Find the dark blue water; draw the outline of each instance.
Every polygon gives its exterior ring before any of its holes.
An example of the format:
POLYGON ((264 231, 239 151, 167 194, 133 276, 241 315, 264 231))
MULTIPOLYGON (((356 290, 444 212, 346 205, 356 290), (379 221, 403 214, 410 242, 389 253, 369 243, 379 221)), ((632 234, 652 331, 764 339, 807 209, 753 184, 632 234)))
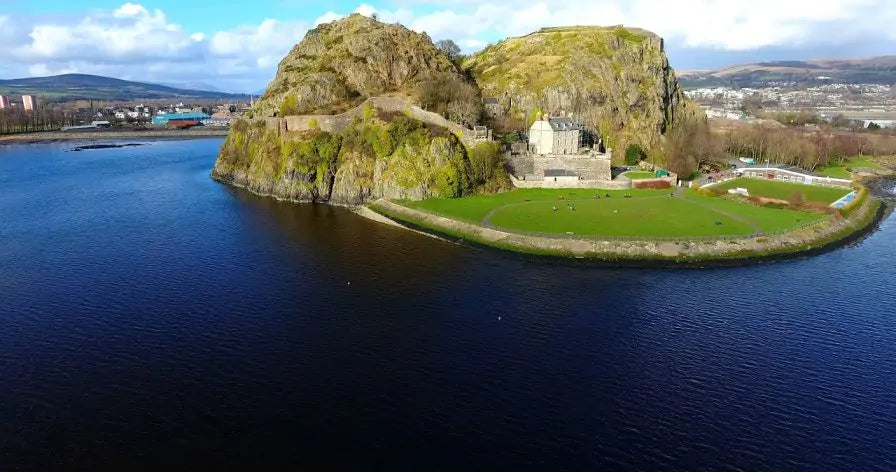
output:
POLYGON ((896 222, 888 219, 877 233, 857 245, 809 259, 739 268, 703 270, 644 270, 600 268, 463 247, 364 220, 338 207, 282 204, 218 184, 208 178, 220 140, 155 142, 140 148, 66 152, 73 144, 0 146, 0 470, 50 470, 62 468, 280 469, 815 470, 895 470, 896 454, 896 222))

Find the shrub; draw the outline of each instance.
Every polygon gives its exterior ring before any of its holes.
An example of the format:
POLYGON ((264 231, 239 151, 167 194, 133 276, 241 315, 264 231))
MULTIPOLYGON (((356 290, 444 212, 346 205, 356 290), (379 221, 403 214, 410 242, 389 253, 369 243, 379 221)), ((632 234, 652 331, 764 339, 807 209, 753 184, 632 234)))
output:
POLYGON ((802 191, 793 191, 795 192, 791 193, 788 199, 791 203, 797 204, 801 204, 805 202, 806 198, 802 191))
POLYGON ((646 154, 641 147, 635 144, 633 144, 628 146, 626 150, 625 157, 625 164, 631 166, 637 165, 640 162, 646 158, 646 154))
POLYGON ((279 110, 279 116, 284 117, 284 116, 297 115, 298 113, 298 101, 296 95, 288 95, 281 104, 279 110))
POLYGON ((375 116, 376 114, 376 109, 374 108, 368 103, 364 108, 363 113, 364 121, 369 120, 375 116))
POLYGON ((671 183, 666 180, 647 180, 643 181, 634 181, 634 188, 639 189, 667 189, 671 188, 671 183))

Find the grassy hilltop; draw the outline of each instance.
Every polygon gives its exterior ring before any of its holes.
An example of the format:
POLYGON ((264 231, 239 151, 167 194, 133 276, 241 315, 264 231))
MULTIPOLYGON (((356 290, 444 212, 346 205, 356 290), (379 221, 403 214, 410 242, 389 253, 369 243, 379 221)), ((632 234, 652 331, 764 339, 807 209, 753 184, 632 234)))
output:
POLYGON ((622 27, 582 27, 546 28, 525 36, 506 39, 468 58, 463 66, 473 74, 484 96, 498 97, 511 114, 532 120, 541 113, 554 114, 564 111, 580 117, 604 136, 608 145, 622 151, 630 144, 636 144, 645 150, 656 149, 661 141, 661 132, 667 131, 688 116, 702 116, 702 112, 686 99, 665 54, 661 38, 645 30, 622 27))

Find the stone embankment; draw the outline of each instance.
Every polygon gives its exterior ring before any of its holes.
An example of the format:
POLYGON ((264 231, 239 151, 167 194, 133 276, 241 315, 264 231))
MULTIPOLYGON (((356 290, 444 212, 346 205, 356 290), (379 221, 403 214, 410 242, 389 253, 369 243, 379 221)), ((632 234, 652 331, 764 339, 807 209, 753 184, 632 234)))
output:
POLYGON ((226 137, 228 130, 219 128, 198 129, 197 128, 185 130, 105 130, 85 132, 41 132, 0 136, 0 144, 21 143, 31 143, 61 141, 115 139, 137 139, 141 138, 164 139, 191 139, 207 137, 226 137))
POLYGON ((880 217, 882 207, 878 201, 868 198, 847 218, 836 217, 826 223, 799 229, 784 234, 734 239, 706 240, 690 240, 686 238, 679 240, 628 240, 557 236, 534 236, 491 229, 412 209, 381 198, 370 206, 373 210, 392 219, 415 228, 433 231, 485 245, 519 252, 613 261, 672 261, 691 262, 757 259, 815 252, 835 245, 865 231, 880 217))

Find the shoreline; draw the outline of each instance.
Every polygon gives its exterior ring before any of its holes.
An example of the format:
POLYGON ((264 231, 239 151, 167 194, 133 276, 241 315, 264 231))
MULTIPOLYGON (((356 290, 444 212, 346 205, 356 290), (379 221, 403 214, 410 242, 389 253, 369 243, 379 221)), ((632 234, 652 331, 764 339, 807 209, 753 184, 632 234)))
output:
POLYGON ((665 268, 680 267, 700 268, 742 266, 814 256, 846 246, 870 235, 894 208, 891 200, 877 198, 869 192, 846 214, 821 225, 814 225, 781 234, 712 240, 690 240, 686 238, 666 240, 637 240, 589 239, 562 237, 534 236, 505 232, 416 210, 382 199, 364 205, 332 202, 319 202, 278 197, 269 193, 260 193, 213 172, 211 178, 220 183, 239 188, 255 195, 293 203, 319 203, 342 207, 364 218, 438 239, 452 244, 473 246, 499 250, 522 257, 544 257, 616 267, 665 268))
POLYGON ((373 202, 371 210, 412 231, 429 233, 452 242, 461 242, 530 257, 548 257, 602 264, 615 267, 690 267, 703 268, 747 265, 813 256, 843 247, 869 236, 892 209, 878 199, 868 198, 850 217, 818 228, 799 229, 782 235, 769 237, 752 237, 726 241, 689 241, 685 238, 676 242, 646 240, 626 242, 592 239, 552 238, 526 236, 493 230, 406 208, 391 202, 373 202))
POLYGON ((8 135, 0 136, 0 145, 13 144, 34 144, 60 142, 118 139, 196 139, 214 137, 227 137, 228 129, 215 129, 201 130, 191 129, 189 130, 121 130, 93 131, 87 132, 79 131, 73 132, 55 131, 8 135))

